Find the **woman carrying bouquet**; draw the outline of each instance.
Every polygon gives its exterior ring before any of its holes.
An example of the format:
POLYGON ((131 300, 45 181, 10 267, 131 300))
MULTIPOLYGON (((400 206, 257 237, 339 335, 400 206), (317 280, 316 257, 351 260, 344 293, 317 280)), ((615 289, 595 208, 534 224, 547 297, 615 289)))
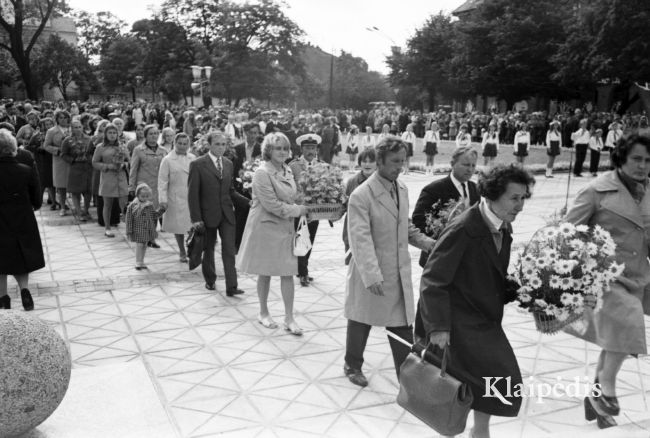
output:
POLYGON ((586 420, 596 420, 600 429, 617 425, 613 417, 619 414, 620 409, 616 394, 616 379, 625 358, 629 355, 647 354, 644 315, 650 314, 650 294, 645 291, 650 283, 650 265, 648 261, 648 236, 650 232, 650 223, 647 213, 650 209, 650 195, 646 193, 650 168, 650 137, 634 134, 618 141, 612 156, 612 163, 616 169, 604 173, 579 192, 566 219, 574 224, 599 225, 610 233, 616 244, 615 261, 626 264, 624 272, 611 286, 610 291, 604 293, 602 309, 591 316, 586 332, 582 334, 571 333, 603 348, 595 372, 595 384, 599 384, 603 395, 599 397, 590 396, 584 400, 586 420))
POLYGON ((360 139, 358 127, 355 125, 350 126, 350 131, 346 136, 346 154, 348 155, 349 169, 351 172, 354 168, 357 155, 359 152, 359 147, 360 139))
POLYGON ((285 308, 284 329, 296 336, 301 336, 303 332, 294 319, 294 277, 298 272, 298 259, 293 253, 294 227, 294 218, 307 215, 307 206, 296 204, 297 194, 296 184, 291 170, 285 162, 291 149, 290 141, 283 133, 272 133, 265 136, 262 146, 262 155, 265 163, 258 168, 253 176, 252 197, 252 204, 242 240, 241 247, 236 260, 238 271, 258 275, 257 290, 260 306, 258 322, 266 328, 275 329, 279 325, 273 320, 268 307, 268 300, 271 276, 279 276, 281 293, 285 308))
POLYGON ((516 298, 516 290, 506 278, 511 246, 511 224, 521 211, 535 181, 527 171, 516 165, 497 165, 489 170, 479 181, 479 190, 484 199, 461 214, 443 231, 426 263, 421 281, 421 294, 419 307, 428 343, 448 350, 451 376, 455 371, 473 377, 468 383, 473 393, 474 427, 469 436, 476 438, 489 438, 489 422, 492 415, 516 417, 522 401, 520 396, 508 391, 508 387, 515 388, 523 382, 515 355, 501 325, 504 305, 516 298), (498 397, 490 397, 486 392, 484 377, 492 378, 493 386, 510 404, 503 403, 498 397))

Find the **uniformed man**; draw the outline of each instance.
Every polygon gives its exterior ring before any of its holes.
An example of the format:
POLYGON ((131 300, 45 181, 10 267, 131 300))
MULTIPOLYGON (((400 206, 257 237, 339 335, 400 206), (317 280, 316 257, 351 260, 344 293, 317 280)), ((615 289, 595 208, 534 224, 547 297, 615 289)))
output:
MULTIPOLYGON (((301 136, 296 139, 296 143, 301 149, 302 155, 289 163, 289 164, 299 191, 301 189, 298 183, 301 173, 317 163, 323 163, 317 157, 318 146, 321 144, 321 136, 310 133, 301 136)), ((308 267, 308 263, 311 251, 306 256, 298 257, 298 276, 300 279, 301 286, 308 286, 314 279, 309 276, 308 267)), ((313 244, 320 221, 315 220, 308 223, 310 239, 313 244)), ((296 219, 296 228, 300 219, 296 219)))

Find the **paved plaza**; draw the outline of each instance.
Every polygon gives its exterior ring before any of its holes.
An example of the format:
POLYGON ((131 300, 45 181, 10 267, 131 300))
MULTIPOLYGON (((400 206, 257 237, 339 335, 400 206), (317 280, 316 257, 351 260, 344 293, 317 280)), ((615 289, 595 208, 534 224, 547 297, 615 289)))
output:
MULTIPOLYGON (((247 294, 233 298, 226 297, 223 275, 218 278, 216 292, 205 290, 199 269, 190 273, 178 260, 173 235, 161 233, 159 250, 149 249, 145 259, 150 271, 135 271, 135 246, 124 237, 124 223, 117 230, 116 239, 106 239, 97 223, 74 225, 69 217, 61 218, 45 206, 37 213, 48 266, 30 276, 36 309, 32 313, 53 326, 68 343, 74 363, 70 388, 58 411, 28 437, 32 438, 251 437, 435 437, 439 435, 395 404, 398 388, 389 347, 383 328, 373 328, 366 352, 364 369, 370 385, 363 389, 351 384, 342 373, 346 326, 343 310, 346 273, 340 223, 321 222, 309 267, 316 280, 311 287, 296 287, 297 320, 306 332, 300 339, 281 330, 267 330, 257 322, 258 308, 255 277, 240 274, 240 286, 247 294)), ((527 398, 517 418, 494 418, 492 437, 649 437, 650 427, 647 398, 650 394, 650 359, 627 359, 619 376, 620 427, 602 431, 584 420, 582 398, 545 398, 542 404, 527 398)), ((537 333, 531 316, 508 306, 504 324, 525 379, 548 383, 591 377, 599 349, 565 334, 550 336, 537 333)), ((567 174, 561 174, 550 180, 538 175, 534 195, 514 224, 515 243, 522 244, 544 223, 544 217, 565 204, 567 174)), ((414 172, 402 178, 409 187, 411 209, 429 177, 414 172)), ((282 320, 283 310, 277 278, 271 284, 270 309, 277 322, 282 320)), ((417 265, 418 250, 412 247, 413 283, 417 293, 422 268, 417 265)), ((571 196, 591 179, 572 180, 571 196)), ((15 307, 21 303, 12 289, 15 307)))

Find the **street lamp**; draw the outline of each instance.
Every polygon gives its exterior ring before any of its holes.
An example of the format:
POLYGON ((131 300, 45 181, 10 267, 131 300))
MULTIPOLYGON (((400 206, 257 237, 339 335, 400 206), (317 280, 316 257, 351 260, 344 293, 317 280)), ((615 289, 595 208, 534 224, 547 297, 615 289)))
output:
POLYGON ((201 102, 205 105, 203 98, 203 87, 209 85, 209 81, 211 76, 212 66, 204 66, 192 65, 191 68, 194 80, 191 84, 191 88, 194 90, 200 89, 201 102), (202 79, 202 73, 205 69, 206 80, 202 79))
POLYGON ((394 45, 392 46, 397 46, 396 42, 391 37, 376 26, 372 26, 370 27, 366 27, 366 31, 377 33, 388 39, 394 45))

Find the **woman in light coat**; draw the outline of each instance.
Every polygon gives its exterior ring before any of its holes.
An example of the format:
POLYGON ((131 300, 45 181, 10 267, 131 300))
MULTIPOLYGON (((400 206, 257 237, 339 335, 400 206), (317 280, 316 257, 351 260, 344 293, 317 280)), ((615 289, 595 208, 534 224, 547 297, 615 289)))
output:
POLYGON ((181 262, 187 262, 187 258, 184 243, 185 234, 191 227, 191 221, 188 206, 188 179, 190 163, 196 158, 193 154, 189 153, 190 139, 185 133, 178 133, 174 139, 174 149, 162 159, 158 177, 158 187, 159 205, 165 211, 163 215, 163 230, 174 234, 179 248, 181 262))
POLYGON ((236 261, 237 271, 258 275, 257 290, 260 303, 259 323, 268 328, 277 328, 277 323, 272 319, 267 305, 271 276, 281 276, 281 291, 285 309, 284 329, 297 336, 302 335, 302 329, 295 323, 293 312, 294 290, 294 278, 297 274, 297 257, 293 255, 294 229, 294 218, 307 215, 307 207, 296 204, 297 190, 294 178, 290 168, 285 164, 290 152, 290 141, 283 133, 271 133, 266 136, 262 145, 262 153, 265 163, 258 168, 253 176, 252 189, 252 203, 236 261))
POLYGON ((52 168, 53 183, 58 197, 58 205, 61 210, 60 215, 65 217, 66 211, 66 189, 68 181, 69 164, 61 157, 61 147, 64 139, 70 135, 69 127, 71 119, 70 114, 66 111, 58 111, 55 115, 56 126, 49 129, 46 133, 43 148, 52 155, 53 170, 52 168))
POLYGON ((124 145, 120 144, 118 140, 119 132, 115 125, 108 123, 104 129, 103 142, 97 146, 93 155, 92 162, 93 168, 100 172, 100 176, 98 192, 103 199, 103 205, 102 212, 105 229, 105 237, 112 238, 116 236, 111 231, 111 213, 114 201, 119 203, 120 211, 122 211, 126 205, 128 196, 128 186, 126 173, 124 170, 128 165, 129 158, 128 151, 124 145))
POLYGON ((575 224, 598 225, 610 233, 616 245, 615 256, 616 262, 625 264, 623 274, 612 284, 609 291, 603 294, 603 307, 590 318, 586 333, 572 333, 602 348, 596 370, 596 382, 601 386, 602 396, 585 398, 585 414, 588 420, 597 420, 600 428, 616 426, 613 416, 618 415, 620 409, 616 395, 616 379, 624 360, 630 355, 647 354, 646 333, 643 314, 650 315, 650 265, 648 261, 650 228, 650 193, 646 190, 650 168, 650 137, 634 134, 619 140, 612 156, 612 163, 616 168, 600 176, 579 192, 565 220, 575 224))

